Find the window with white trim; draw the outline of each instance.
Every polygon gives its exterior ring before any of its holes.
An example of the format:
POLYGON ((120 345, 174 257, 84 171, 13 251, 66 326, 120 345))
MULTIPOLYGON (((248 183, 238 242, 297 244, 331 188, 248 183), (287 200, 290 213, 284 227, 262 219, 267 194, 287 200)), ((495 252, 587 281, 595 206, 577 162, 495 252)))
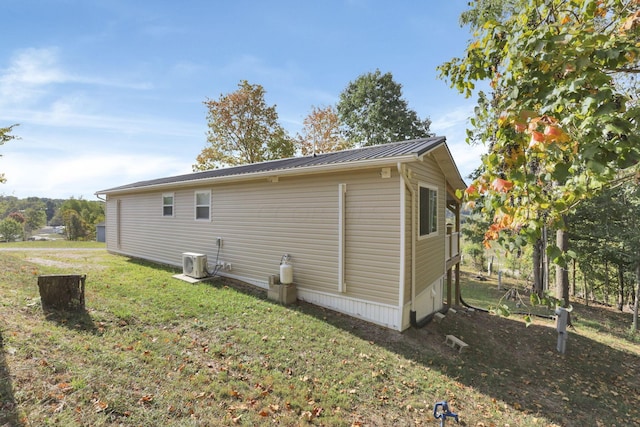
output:
POLYGON ((195 220, 210 220, 211 202, 211 193, 208 189, 207 191, 195 191, 195 220))
POLYGON ((174 215, 174 194, 172 193, 166 193, 162 195, 162 210, 163 216, 168 217, 173 217, 174 215))
POLYGON ((419 185, 419 228, 421 237, 436 234, 437 232, 438 211, 437 202, 438 197, 436 188, 427 186, 419 185))

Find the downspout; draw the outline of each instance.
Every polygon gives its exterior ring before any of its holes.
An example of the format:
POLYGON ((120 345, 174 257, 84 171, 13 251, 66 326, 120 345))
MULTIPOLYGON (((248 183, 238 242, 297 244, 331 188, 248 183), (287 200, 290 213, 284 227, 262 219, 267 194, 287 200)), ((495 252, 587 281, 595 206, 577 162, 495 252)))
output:
POLYGON ((400 162, 398 162, 397 167, 399 175, 405 186, 409 191, 411 195, 411 223, 410 227, 411 249, 411 278, 410 285, 411 289, 410 314, 410 322, 413 327, 417 325, 415 306, 415 284, 416 262, 416 258, 415 254, 416 250, 416 241, 415 237, 416 223, 416 211, 415 190, 411 185, 408 177, 400 162))

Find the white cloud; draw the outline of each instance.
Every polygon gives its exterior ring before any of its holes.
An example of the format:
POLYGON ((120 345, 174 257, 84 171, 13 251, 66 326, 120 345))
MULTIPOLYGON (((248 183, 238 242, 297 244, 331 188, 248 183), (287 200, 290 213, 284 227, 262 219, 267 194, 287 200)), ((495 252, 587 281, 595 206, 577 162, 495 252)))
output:
POLYGON ((203 65, 193 61, 180 61, 176 63, 170 68, 173 74, 183 77, 191 77, 205 70, 205 68, 203 65))
POLYGON ((44 93, 42 86, 54 83, 60 83, 66 80, 64 73, 60 70, 57 64, 56 53, 55 49, 28 49, 21 52, 13 58, 8 68, 0 70, 0 101, 1 105, 9 105, 20 103, 29 102, 39 97, 44 93))
POLYGON ((32 196, 55 198, 83 197, 90 200, 96 198, 92 195, 97 191, 137 181, 190 172, 190 164, 183 159, 167 156, 160 156, 140 154, 102 153, 97 152, 71 156, 32 155, 21 153, 8 154, 0 160, 0 167, 5 173, 7 180, 6 184, 0 184, 0 194, 11 195, 22 198, 32 196))
POLYGON ((474 104, 466 104, 466 105, 447 111, 440 115, 432 118, 431 130, 438 135, 444 135, 447 139, 447 144, 457 165, 462 177, 467 180, 468 175, 474 171, 481 163, 481 155, 486 151, 484 146, 480 145, 470 145, 466 143, 466 130, 470 125, 468 120, 473 114, 474 104))
POLYGON ((8 181, 0 186, 0 193, 20 197, 32 196, 66 198, 73 196, 91 199, 95 191, 136 181, 189 172, 191 164, 204 140, 204 123, 193 123, 165 117, 155 117, 150 114, 127 114, 118 109, 109 108, 105 100, 99 99, 88 85, 131 88, 138 89, 143 86, 101 77, 88 77, 68 72, 61 63, 58 49, 53 48, 23 50, 14 57, 7 68, 0 70, 0 113, 4 123, 21 123, 14 133, 22 139, 3 146, 0 162, 0 172, 4 172, 8 181))
POLYGON ((172 136, 179 138, 196 138, 204 140, 204 132, 206 123, 195 123, 173 120, 161 117, 141 116, 117 116, 106 114, 91 114, 80 111, 90 109, 82 97, 65 96, 52 103, 50 107, 40 110, 19 109, 8 111, 3 116, 3 121, 18 122, 26 126, 32 125, 71 129, 90 129, 107 131, 125 135, 143 134, 147 137, 154 135, 172 136))
POLYGON ((448 111, 447 111, 440 115, 433 118, 431 127, 437 129, 442 129, 446 130, 463 128, 464 129, 467 127, 469 118, 473 115, 473 105, 467 104, 448 111))
POLYGON ((277 65, 273 65, 257 55, 243 54, 236 57, 225 65, 217 70, 222 76, 235 79, 240 76, 236 82, 237 84, 242 78, 248 81, 252 84, 261 84, 267 91, 267 99, 272 90, 278 90, 278 88, 289 88, 302 73, 300 68, 295 61, 288 61, 277 65))
POLYGON ((57 62, 57 49, 53 48, 44 48, 40 49, 30 48, 19 53, 14 58, 0 81, 4 84, 31 85, 41 85, 64 82, 69 79, 60 68, 57 62))
POLYGON ((0 70, 0 107, 22 107, 30 105, 51 93, 53 87, 60 84, 73 83, 142 90, 151 88, 151 84, 144 82, 131 82, 101 77, 79 75, 69 71, 60 63, 59 50, 53 46, 48 48, 31 48, 20 51, 12 58, 8 67, 0 70))

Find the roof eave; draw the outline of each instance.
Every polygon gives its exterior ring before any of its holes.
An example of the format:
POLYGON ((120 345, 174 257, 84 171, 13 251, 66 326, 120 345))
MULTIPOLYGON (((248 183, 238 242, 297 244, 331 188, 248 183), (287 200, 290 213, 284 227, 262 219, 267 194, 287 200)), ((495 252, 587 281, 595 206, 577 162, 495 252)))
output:
POLYGON ((143 192, 151 190, 161 190, 170 188, 194 186, 208 184, 246 181, 277 176, 300 176, 327 172, 368 168, 375 167, 379 167, 414 161, 419 159, 420 155, 416 153, 411 153, 399 156, 338 163, 277 170, 273 170, 241 174, 196 179, 150 185, 145 185, 137 187, 105 189, 94 193, 96 196, 101 195, 112 195, 143 192))
POLYGON ((441 144, 427 151, 420 156, 421 161, 424 156, 433 153, 436 155, 436 160, 450 185, 455 189, 465 189, 467 186, 459 171, 447 144, 441 144), (437 156, 436 150, 444 150, 444 157, 437 156), (449 167, 443 169, 443 160, 446 161, 449 167))

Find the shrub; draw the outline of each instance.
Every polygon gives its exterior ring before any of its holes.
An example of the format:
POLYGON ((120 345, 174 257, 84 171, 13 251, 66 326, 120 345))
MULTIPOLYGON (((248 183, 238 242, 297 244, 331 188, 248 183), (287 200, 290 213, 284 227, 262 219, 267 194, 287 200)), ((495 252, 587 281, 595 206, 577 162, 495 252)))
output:
POLYGON ((21 239, 23 235, 23 230, 21 224, 12 218, 6 218, 0 222, 0 236, 4 241, 11 242, 21 239))

